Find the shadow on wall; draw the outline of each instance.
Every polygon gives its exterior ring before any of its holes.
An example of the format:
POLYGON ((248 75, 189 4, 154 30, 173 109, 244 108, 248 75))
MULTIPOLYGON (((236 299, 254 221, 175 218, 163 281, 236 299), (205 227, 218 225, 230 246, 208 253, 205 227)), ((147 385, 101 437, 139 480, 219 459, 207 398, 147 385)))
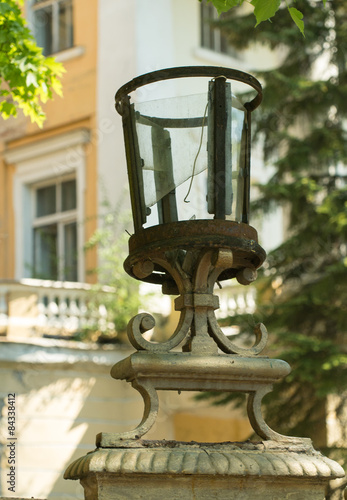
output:
MULTIPOLYGON (((49 500, 84 499, 83 490, 78 481, 67 481, 63 479, 64 470, 76 459, 95 449, 95 436, 101 432, 119 432, 134 429, 141 420, 143 412, 143 401, 138 392, 125 382, 112 379, 109 373, 112 365, 132 352, 127 348, 116 346, 99 346, 45 339, 44 345, 25 343, 3 342, 1 346, 0 373, 0 392, 5 403, 9 391, 16 394, 16 436, 17 470, 15 496, 45 498, 49 500), (13 354, 7 356, 6 349, 13 354)), ((184 392, 179 395, 175 392, 160 392, 160 411, 156 423, 145 439, 172 439, 188 441, 227 441, 248 439, 251 430, 248 423, 241 414, 231 414, 229 408, 210 408, 208 403, 195 401, 192 393, 184 392)), ((6 485, 7 463, 8 458, 4 452, 1 458, 1 495, 9 495, 6 485)), ((0 426, 0 440, 2 444, 7 442, 7 413, 4 404, 0 426)))

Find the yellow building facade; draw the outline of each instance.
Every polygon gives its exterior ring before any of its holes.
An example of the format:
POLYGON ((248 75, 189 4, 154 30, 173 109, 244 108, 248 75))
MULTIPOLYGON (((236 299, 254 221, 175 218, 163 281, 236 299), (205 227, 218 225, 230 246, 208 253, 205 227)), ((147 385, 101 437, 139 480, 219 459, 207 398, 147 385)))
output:
MULTIPOLYGON (((19 279, 41 273, 37 262, 35 270, 31 246, 35 245, 29 232, 25 233, 18 225, 28 223, 34 228, 39 208, 34 209, 35 196, 52 196, 52 186, 65 181, 76 181, 76 200, 73 210, 77 209, 78 214, 72 214, 72 220, 83 226, 83 230, 79 230, 77 247, 80 252, 84 242, 90 237, 96 227, 97 199, 96 158, 98 145, 92 136, 97 127, 96 122, 97 48, 97 1, 84 2, 76 0, 73 4, 73 45, 58 54, 57 59, 62 61, 66 70, 62 80, 65 95, 62 99, 57 96, 43 106, 47 118, 42 129, 22 117, 11 119, 1 124, 1 170, 2 204, 1 208, 2 236, 1 240, 2 254, 0 273, 2 278, 19 279), (32 220, 25 220, 25 215, 30 212, 32 220), (17 246, 24 245, 23 251, 18 253, 17 246)), ((86 256, 86 261, 73 275, 79 278, 73 281, 83 281, 88 278, 85 274, 85 269, 94 265, 95 256, 86 256)), ((58 237, 56 227, 51 239, 58 237)), ((43 227, 48 228, 50 221, 43 227)))

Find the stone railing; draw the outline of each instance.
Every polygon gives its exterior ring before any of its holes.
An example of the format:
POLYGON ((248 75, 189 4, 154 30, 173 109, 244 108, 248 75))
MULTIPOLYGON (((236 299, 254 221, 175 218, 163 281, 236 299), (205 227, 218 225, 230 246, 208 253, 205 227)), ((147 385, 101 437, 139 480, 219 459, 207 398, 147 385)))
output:
POLYGON ((256 307, 256 289, 252 286, 245 286, 234 284, 236 285, 228 285, 217 291, 220 302, 220 308, 216 312, 216 316, 221 319, 238 314, 253 314, 256 307))
POLYGON ((0 284, 0 333, 5 334, 10 337, 23 337, 35 335, 70 335, 89 328, 105 331, 113 328, 109 323, 107 310, 100 299, 103 294, 114 293, 114 289, 110 287, 102 287, 98 292, 98 301, 91 285, 83 283, 64 282, 34 279, 8 280, 1 279, 0 284))
MULTIPOLYGON (((92 285, 81 283, 65 282, 33 279, 11 280, 1 279, 0 284, 0 334, 10 337, 24 337, 42 335, 72 335, 87 329, 109 332, 114 329, 114 325, 110 323, 108 311, 102 300, 104 294, 116 293, 112 287, 103 286, 96 294, 92 285)), ((216 313, 217 317, 222 319, 236 314, 245 313, 252 314, 255 309, 255 289, 251 286, 247 287, 237 285, 225 287, 217 292, 220 298, 220 308, 216 313)), ((164 309, 162 301, 160 310, 166 316, 170 315, 170 306, 166 305, 164 309)))

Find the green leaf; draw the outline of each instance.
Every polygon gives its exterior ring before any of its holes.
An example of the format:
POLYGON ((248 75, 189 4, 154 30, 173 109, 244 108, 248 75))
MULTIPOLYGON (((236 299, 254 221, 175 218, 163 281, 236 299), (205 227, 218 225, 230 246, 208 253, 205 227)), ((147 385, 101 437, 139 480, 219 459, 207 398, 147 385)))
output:
POLYGON ((24 57, 16 61, 17 64, 19 69, 20 69, 20 71, 24 72, 26 69, 27 57, 24 57))
POLYGON ((303 36, 305 36, 304 33, 304 26, 303 15, 300 11, 293 7, 289 7, 291 8, 288 8, 290 14, 293 20, 299 29, 303 36))
POLYGON ((35 85, 33 86, 38 87, 37 80, 37 79, 34 73, 32 72, 28 72, 26 78, 26 84, 29 88, 30 85, 35 85))
POLYGON ((0 5, 0 15, 3 16, 4 16, 11 12, 11 6, 7 3, 5 2, 1 2, 0 5))
POLYGON ((280 6, 281 0, 252 0, 251 3, 254 7, 254 13, 257 22, 256 25, 257 26, 262 22, 269 19, 275 15, 280 6))
POLYGON ((8 38, 8 34, 4 31, 0 31, 0 44, 7 42, 8 38))
POLYGON ((52 97, 53 91, 61 95, 61 83, 59 79, 64 71, 62 65, 51 58, 45 58, 42 53, 42 48, 38 47, 24 19, 20 6, 23 5, 23 0, 0 0, 0 45, 0 85, 5 84, 6 88, 1 91, 0 95, 9 96, 10 100, 0 103, 0 113, 5 120, 10 116, 16 116, 18 108, 34 122, 42 126, 44 118, 42 104, 52 97))
POLYGON ((216 9, 218 13, 218 15, 221 15, 221 13, 229 11, 232 8, 238 6, 242 4, 244 0, 208 0, 208 4, 210 1, 214 6, 216 9))
POLYGON ((5 119, 8 119, 12 114, 12 116, 16 116, 17 112, 16 113, 16 108, 15 104, 5 101, 4 101, 0 103, 0 112, 1 116, 5 119))

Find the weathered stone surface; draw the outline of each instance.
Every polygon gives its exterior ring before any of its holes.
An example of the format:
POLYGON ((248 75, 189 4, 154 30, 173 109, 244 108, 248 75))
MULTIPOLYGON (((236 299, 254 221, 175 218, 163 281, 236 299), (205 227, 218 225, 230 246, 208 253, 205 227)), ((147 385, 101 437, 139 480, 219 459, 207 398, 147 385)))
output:
POLYGON ((337 463, 323 456, 312 448, 308 443, 285 445, 273 442, 249 443, 187 443, 139 440, 126 442, 117 448, 100 448, 73 462, 65 472, 64 479, 80 479, 85 491, 86 500, 107 500, 152 498, 151 500, 173 499, 186 500, 200 499, 263 500, 323 500, 326 485, 329 480, 344 476, 344 471, 337 463))
POLYGON ((81 481, 85 491, 85 500, 179 500, 325 500, 325 485, 321 482, 290 478, 278 478, 274 480, 265 479, 257 476, 244 478, 227 476, 209 477, 169 477, 147 476, 141 475, 136 478, 128 476, 123 476, 116 479, 105 473, 89 477, 81 481))

